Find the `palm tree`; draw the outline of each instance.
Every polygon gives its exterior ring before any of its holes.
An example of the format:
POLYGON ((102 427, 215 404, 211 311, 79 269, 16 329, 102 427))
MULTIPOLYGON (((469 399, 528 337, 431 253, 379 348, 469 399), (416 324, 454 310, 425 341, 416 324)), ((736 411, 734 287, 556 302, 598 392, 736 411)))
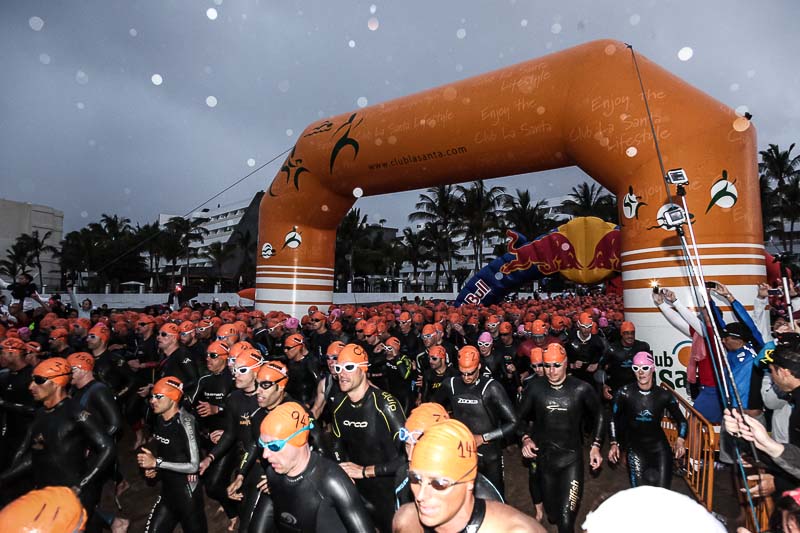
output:
POLYGON ((241 252, 241 259, 237 268, 236 277, 241 280, 246 287, 251 287, 255 285, 256 255, 258 244, 258 235, 248 230, 244 230, 236 229, 228 242, 228 246, 231 246, 237 256, 241 252))
POLYGON ((151 280, 155 273, 155 289, 159 288, 158 272, 160 268, 160 262, 162 253, 161 232, 157 221, 143 226, 137 226, 134 232, 136 242, 143 243, 142 247, 148 256, 148 269, 151 280))
POLYGON ((504 187, 496 186, 486 189, 483 180, 476 180, 468 187, 460 185, 455 188, 460 197, 460 209, 461 215, 459 232, 464 242, 472 246, 474 257, 474 267, 475 273, 481 268, 484 262, 483 246, 486 239, 502 235, 500 208, 506 204, 510 197, 505 191, 504 187))
POLYGON ((204 258, 211 261, 217 269, 218 279, 221 284, 222 281, 222 267, 225 262, 233 256, 233 250, 228 246, 221 242, 214 242, 209 245, 206 251, 203 255, 204 258))
POLYGON ((572 188, 568 200, 564 201, 562 205, 568 209, 573 216, 594 216, 602 219, 608 222, 618 223, 618 218, 616 202, 616 198, 599 185, 592 183, 584 182, 579 185, 572 188))
POLYGON ((40 288, 43 284, 43 279, 41 261, 41 255, 44 253, 54 254, 58 248, 45 243, 53 233, 48 231, 40 239, 38 231, 33 231, 32 235, 23 234, 18 237, 18 240, 27 251, 28 255, 28 265, 36 268, 38 272, 40 288))
POLYGON ((549 215, 550 209, 547 200, 539 200, 534 205, 529 191, 516 189, 516 196, 508 199, 505 205, 506 210, 504 214, 505 229, 515 230, 525 236, 528 240, 532 240, 558 226, 559 222, 549 215))
POLYGON ((794 232, 795 225, 800 219, 800 175, 794 175, 787 180, 782 187, 779 187, 779 195, 777 203, 777 210, 782 224, 789 223, 788 239, 784 235, 784 242, 788 241, 788 250, 790 254, 793 253, 794 232))
POLYGON ((367 215, 361 215, 360 209, 354 207, 344 217, 337 228, 336 239, 335 265, 338 277, 352 282, 355 276, 354 263, 361 264, 354 261, 358 252, 369 247, 367 215))
POLYGON ((429 251, 427 247, 428 243, 422 232, 414 233, 410 227, 406 227, 403 231, 403 235, 399 240, 399 244, 404 252, 404 259, 411 264, 413 271, 413 279, 416 280, 419 268, 427 268, 427 263, 426 259, 429 251))
POLYGON ((202 241, 204 237, 209 234, 209 230, 202 225, 210 221, 209 219, 200 217, 188 219, 181 217, 172 217, 166 224, 167 228, 173 235, 177 237, 186 260, 186 280, 189 284, 189 277, 190 257, 193 251, 191 244, 195 242, 202 241))
POLYGON ((792 143, 787 151, 780 151, 779 145, 774 144, 770 144, 768 150, 758 151, 762 159, 758 166, 759 173, 768 179, 776 181, 778 188, 782 187, 791 177, 800 175, 800 154, 792 158, 791 153, 796 144, 792 143))
POLYGON ((27 272, 29 254, 27 249, 23 243, 18 238, 12 246, 7 250, 5 259, 0 260, 0 273, 4 274, 11 277, 11 282, 15 281, 15 278, 21 274, 27 272))
POLYGON ((448 282, 452 281, 453 270, 452 265, 455 253, 455 247, 454 240, 458 235, 459 208, 460 204, 458 196, 454 192, 453 185, 441 185, 437 187, 427 189, 426 193, 420 195, 419 200, 415 206, 416 211, 409 215, 409 222, 422 221, 426 223, 426 231, 430 234, 435 234, 435 240, 439 245, 432 249, 437 256, 437 282, 438 284, 439 264, 445 268, 448 282))
MULTIPOLYGON (((792 178, 800 175, 800 155, 792 157, 791 153, 796 144, 792 143, 788 150, 782 151, 778 145, 770 144, 768 149, 760 151, 761 161, 758 166, 760 178, 766 180, 767 191, 773 180, 776 184, 775 191, 779 197, 783 194, 782 190, 792 178)), ((775 215, 769 217, 764 220, 764 227, 770 226, 772 221, 777 217, 779 233, 781 237, 784 251, 789 245, 785 229, 787 218, 783 217, 786 210, 780 209, 776 211, 766 211, 762 203, 762 212, 775 213, 775 215)), ((767 209, 776 207, 770 199, 767 203, 767 209)), ((762 187, 762 201, 763 197, 764 186, 762 187)))

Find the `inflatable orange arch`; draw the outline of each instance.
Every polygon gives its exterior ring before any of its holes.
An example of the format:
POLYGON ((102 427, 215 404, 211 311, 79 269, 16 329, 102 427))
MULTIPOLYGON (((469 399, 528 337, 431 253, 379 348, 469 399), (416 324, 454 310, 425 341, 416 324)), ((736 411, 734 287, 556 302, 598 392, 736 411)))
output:
MULTIPOLYGON (((280 309, 298 315, 310 305, 324 306, 332 302, 336 227, 360 194, 368 196, 576 165, 618 197, 621 224, 623 285, 626 314, 646 328, 665 326, 651 300, 650 279, 685 292, 683 302, 690 303, 686 268, 675 232, 664 227, 662 216, 667 197, 632 53, 624 43, 604 39, 433 89, 312 123, 302 134, 261 201, 256 291, 258 309, 280 309)), ((726 282, 745 303, 752 302, 753 287, 765 277, 764 253, 758 188, 755 128, 732 110, 638 54, 638 62, 666 168, 684 168, 690 180, 687 199, 707 278, 726 282)))

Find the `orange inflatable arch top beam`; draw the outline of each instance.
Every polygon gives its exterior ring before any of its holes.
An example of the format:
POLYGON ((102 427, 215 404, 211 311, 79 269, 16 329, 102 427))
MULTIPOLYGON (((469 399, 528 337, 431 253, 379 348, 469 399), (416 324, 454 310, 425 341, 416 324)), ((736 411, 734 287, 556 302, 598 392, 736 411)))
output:
MULTIPOLYGON (((657 313, 650 298, 649 280, 655 276, 664 286, 687 287, 688 280, 674 231, 664 229, 659 216, 667 197, 631 52, 623 43, 607 40, 594 42, 471 78, 313 123, 304 130, 261 202, 256 290, 257 307, 302 314, 309 305, 325 306, 332 302, 336 226, 362 192, 368 196, 576 165, 618 197, 620 211, 623 279, 626 313, 657 313)), ((753 296, 746 291, 765 277, 758 185, 755 130, 746 119, 737 117, 732 110, 638 54, 638 61, 666 169, 684 168, 690 180, 687 199, 707 276, 730 285, 750 302, 753 296)))

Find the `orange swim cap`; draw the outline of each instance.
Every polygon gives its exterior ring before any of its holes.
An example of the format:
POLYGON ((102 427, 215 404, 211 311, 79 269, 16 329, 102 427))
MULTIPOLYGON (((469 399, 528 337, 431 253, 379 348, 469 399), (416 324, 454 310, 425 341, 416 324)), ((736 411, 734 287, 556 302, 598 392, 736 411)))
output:
POLYGON ((60 386, 65 387, 69 384, 71 376, 71 369, 69 364, 65 358, 55 357, 43 361, 38 364, 33 371, 34 376, 39 375, 47 378, 60 386))
POLYGON ((159 329, 159 333, 165 333, 171 336, 179 336, 180 332, 180 329, 178 325, 170 322, 171 323, 166 323, 159 329))
POLYGON ((362 347, 356 344, 347 344, 339 353, 337 357, 337 362, 341 364, 350 362, 355 363, 368 363, 368 354, 362 347))
POLYGON ((413 409, 406 420, 405 427, 408 431, 424 433, 426 429, 434 424, 450 419, 449 415, 441 404, 434 402, 426 402, 413 409))
POLYGON ((0 511, 0 531, 11 533, 73 533, 85 530, 87 515, 79 500, 73 491, 67 487, 59 486, 55 486, 31 491, 13 501, 0 511))
POLYGON ((183 383, 177 377, 171 376, 167 376, 156 382, 152 390, 152 394, 162 394, 175 402, 179 402, 183 394, 183 383))
POLYGON ((566 352, 563 346, 557 343, 550 343, 547 347, 543 354, 543 362, 548 363, 559 363, 565 361, 567 357, 566 352))
POLYGON ((628 332, 635 332, 635 326, 632 322, 628 321, 626 321, 621 324, 620 331, 621 333, 628 332))
POLYGON ((409 469, 433 477, 444 477, 461 481, 471 481, 475 479, 477 474, 477 449, 472 432, 461 421, 450 419, 428 427, 414 448, 409 469))
POLYGON ((234 367, 240 368, 243 367, 251 367, 251 368, 260 366, 264 362, 260 352, 254 349, 245 349, 235 357, 234 367))
POLYGON ((258 370, 257 375, 257 382, 265 382, 267 381, 275 383, 281 388, 285 388, 286 384, 285 382, 288 378, 288 371, 285 364, 277 360, 264 363, 258 370))
POLYGON ((329 344, 326 352, 326 356, 338 356, 339 354, 346 345, 341 341, 334 341, 329 344))
POLYGON ((206 354, 207 353, 215 354, 219 356, 227 357, 229 353, 227 346, 220 341, 215 341, 209 344, 206 350, 206 354))
POLYGON ((305 343, 304 338, 300 333, 296 333, 287 337, 284 343, 284 348, 287 349, 302 345, 305 343))
POLYGON ((95 359, 91 354, 84 352, 77 352, 72 354, 67 357, 67 361, 70 367, 77 367, 85 371, 92 371, 94 367, 95 363, 95 359))
POLYGON ((480 360, 480 354, 477 348, 470 345, 466 345, 459 350, 458 355, 458 363, 459 369, 466 370, 471 370, 479 366, 480 360))
MULTIPOLYGON (((260 428, 261 440, 265 442, 276 439, 285 439, 302 428, 309 426, 309 415, 303 407, 294 401, 281 404, 269 413, 261 423, 260 428)), ((309 435, 309 431, 301 431, 287 442, 296 447, 304 446, 308 441, 309 435)))
MULTIPOLYGON (((231 346, 228 352, 230 357, 234 359, 246 351, 253 350, 254 348, 249 342, 245 341, 241 341, 236 343, 231 346)), ((214 341, 217 342, 222 342, 220 341, 214 341)))

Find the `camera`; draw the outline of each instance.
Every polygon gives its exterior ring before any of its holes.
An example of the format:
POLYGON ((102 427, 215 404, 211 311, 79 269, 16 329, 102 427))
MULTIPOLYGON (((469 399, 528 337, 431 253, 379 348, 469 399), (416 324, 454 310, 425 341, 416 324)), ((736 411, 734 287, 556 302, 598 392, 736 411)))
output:
POLYGON ((775 289, 768 289, 767 294, 770 296, 781 296, 784 294, 783 293, 782 289, 778 288, 773 288, 775 289))
POLYGON ((706 289, 712 290, 716 290, 718 287, 718 286, 717 282, 713 281, 706 281, 705 284, 706 289))
POLYGON ((664 220, 664 224, 667 228, 672 229, 678 228, 687 222, 687 216, 684 210, 680 206, 674 205, 673 206, 664 211, 662 215, 664 220))
POLYGON ((689 183, 688 178, 684 169, 679 168, 677 169, 672 169, 667 171, 666 177, 666 181, 671 184, 676 185, 685 185, 689 183))

